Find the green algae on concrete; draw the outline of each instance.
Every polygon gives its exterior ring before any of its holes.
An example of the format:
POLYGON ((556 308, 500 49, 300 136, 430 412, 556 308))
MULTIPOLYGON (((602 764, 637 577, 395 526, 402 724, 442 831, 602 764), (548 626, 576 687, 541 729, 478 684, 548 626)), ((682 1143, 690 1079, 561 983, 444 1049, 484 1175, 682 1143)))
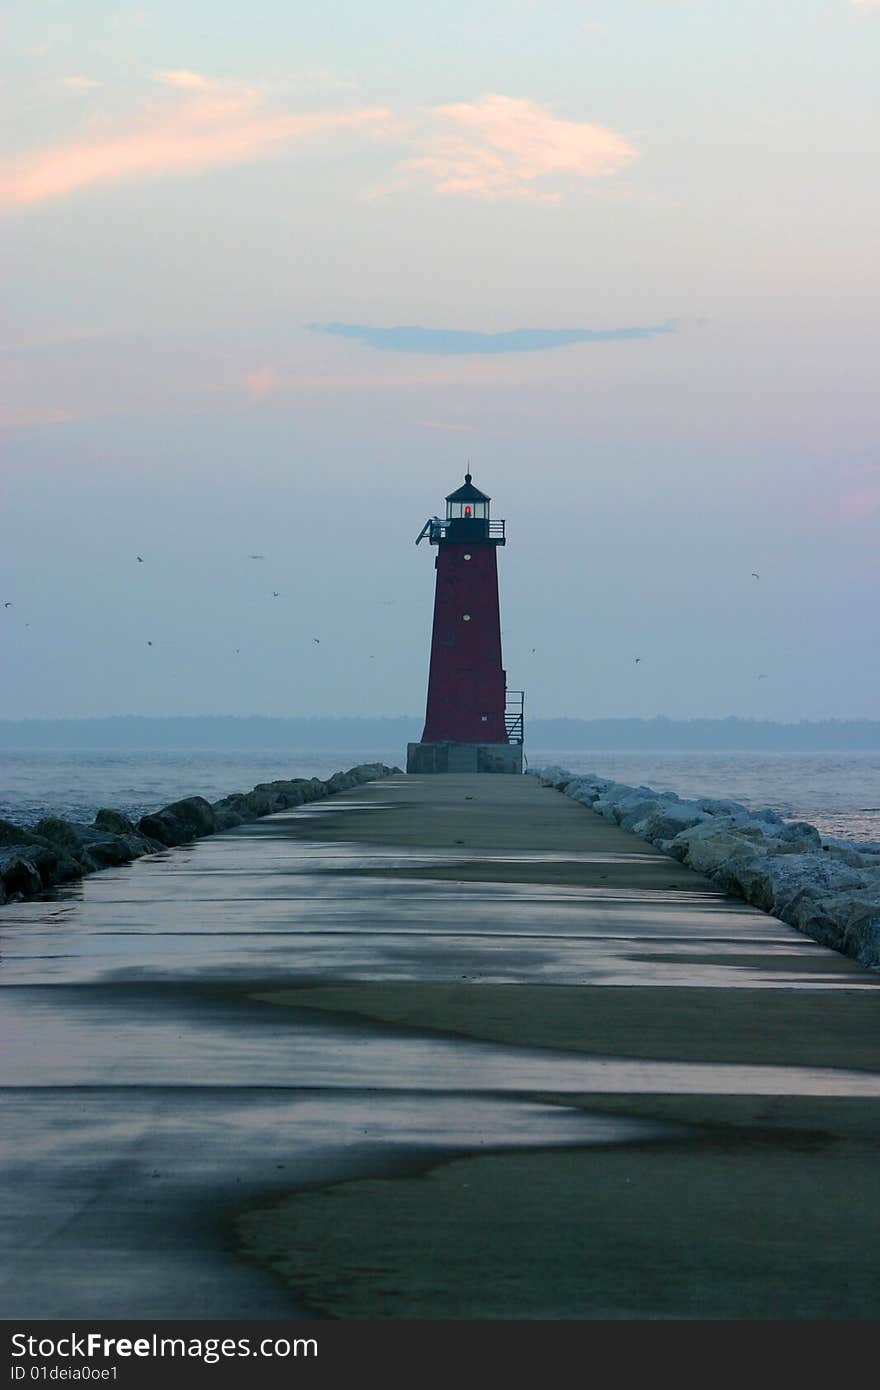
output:
MULTIPOLYGON (((677 1061, 880 1070, 880 996, 874 988, 858 990, 763 990, 686 987, 614 986, 469 985, 398 982, 348 982, 262 992, 255 996, 266 1002, 353 1015, 388 1025, 414 1027, 510 1045, 564 1049, 594 1055, 677 1061)), ((867 972, 838 957, 834 967, 863 981, 867 972)))
MULTIPOLYGON (((299 1195, 241 1217, 238 1232, 245 1251, 281 1276, 316 1316, 349 1319, 810 1319, 876 1319, 880 1292, 880 1201, 877 1189, 877 1104, 858 1102, 791 1102, 781 1107, 782 1118, 803 1127, 757 1120, 744 1127, 743 1097, 730 1107, 739 1125, 705 1128, 690 1140, 468 1158, 434 1168, 418 1178, 358 1181, 299 1195), (848 1106, 849 1126, 833 1119, 834 1107, 848 1106)), ((625 1113, 639 1113, 639 1101, 626 1097, 625 1113)))

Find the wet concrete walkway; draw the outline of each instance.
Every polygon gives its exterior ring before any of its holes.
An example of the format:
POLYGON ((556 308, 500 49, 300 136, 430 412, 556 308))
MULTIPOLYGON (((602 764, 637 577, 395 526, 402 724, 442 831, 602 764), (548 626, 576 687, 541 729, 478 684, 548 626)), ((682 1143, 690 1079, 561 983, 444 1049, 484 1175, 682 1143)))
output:
POLYGON ((777 921, 725 898, 711 884, 532 778, 401 775, 86 879, 54 900, 0 907, 4 1244, 0 1316, 37 1318, 282 1318, 319 1308, 336 1316, 410 1316, 305 1302, 283 1259, 251 1232, 245 1259, 240 1238, 252 1210, 272 1211, 293 1194, 366 1179, 388 1181, 477 1154, 676 1144, 695 1131, 694 1098, 797 1098, 877 1105, 880 1083, 875 1026, 878 978, 777 921))

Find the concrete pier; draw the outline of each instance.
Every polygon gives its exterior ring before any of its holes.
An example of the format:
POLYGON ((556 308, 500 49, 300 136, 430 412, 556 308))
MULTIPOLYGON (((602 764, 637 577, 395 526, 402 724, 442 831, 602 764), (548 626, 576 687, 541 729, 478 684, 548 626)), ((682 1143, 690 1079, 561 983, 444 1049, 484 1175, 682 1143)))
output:
POLYGON ((711 884, 532 778, 452 775, 394 777, 85 879, 53 900, 0 907, 5 1217, 0 1313, 4 1318, 257 1318, 876 1319, 880 1284, 878 976, 718 892, 711 884))

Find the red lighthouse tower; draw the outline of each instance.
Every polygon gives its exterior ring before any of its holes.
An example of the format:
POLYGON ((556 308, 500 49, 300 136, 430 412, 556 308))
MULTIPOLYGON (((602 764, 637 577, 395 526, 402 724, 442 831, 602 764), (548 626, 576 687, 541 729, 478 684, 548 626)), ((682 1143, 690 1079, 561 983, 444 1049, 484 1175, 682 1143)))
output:
POLYGON ((508 692, 502 661, 496 549, 506 544, 504 520, 490 520, 490 498, 474 486, 469 472, 463 485, 446 497, 446 518, 430 517, 417 538, 437 547, 435 597, 426 718, 421 743, 407 745, 407 772, 522 772, 523 714, 522 692, 508 692))

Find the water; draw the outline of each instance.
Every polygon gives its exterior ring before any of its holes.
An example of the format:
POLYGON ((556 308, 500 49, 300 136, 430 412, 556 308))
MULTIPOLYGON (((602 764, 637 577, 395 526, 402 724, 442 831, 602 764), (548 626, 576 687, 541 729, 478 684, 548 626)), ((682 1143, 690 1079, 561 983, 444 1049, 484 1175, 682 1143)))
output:
POLYGON ((362 763, 382 762, 390 766, 404 766, 406 749, 331 752, 289 749, 273 750, 122 751, 0 751, 0 817, 30 825, 48 813, 79 821, 91 821, 102 806, 120 811, 135 819, 183 797, 199 795, 212 802, 235 792, 249 792, 259 783, 281 779, 318 777, 322 779, 362 763))
POLYGON ((592 772, 632 785, 644 784, 660 791, 673 791, 684 797, 712 796, 737 800, 751 810, 771 808, 787 819, 805 820, 816 826, 823 835, 880 844, 880 751, 809 753, 790 752, 602 751, 529 750, 529 762, 532 767, 555 764, 574 772, 592 772))
MULTIPOLYGON (((350 751, 282 749, 274 752, 238 750, 154 751, 0 752, 0 817, 29 825, 48 813, 89 822, 100 807, 111 807, 136 818, 184 796, 201 795, 212 801, 233 792, 251 790, 257 783, 282 778, 328 776, 364 761, 404 766, 404 747, 350 751)), ((575 772, 592 772, 634 785, 643 784, 687 797, 707 795, 734 798, 752 809, 770 807, 789 819, 806 819, 827 836, 880 843, 880 752, 779 753, 638 751, 541 749, 526 746, 530 766, 555 764, 575 772)))

